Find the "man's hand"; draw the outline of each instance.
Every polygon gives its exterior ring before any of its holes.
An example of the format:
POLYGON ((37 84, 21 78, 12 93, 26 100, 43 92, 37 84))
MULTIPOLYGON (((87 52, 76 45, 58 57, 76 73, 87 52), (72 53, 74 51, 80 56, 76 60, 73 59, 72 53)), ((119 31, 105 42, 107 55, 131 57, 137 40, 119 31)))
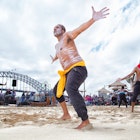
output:
POLYGON ((52 55, 50 55, 52 62, 51 62, 52 64, 54 60, 52 55))
POLYGON ((52 62, 50 63, 52 63, 58 59, 56 55, 54 58, 51 54, 50 56, 52 60, 52 62))
POLYGON ((96 21, 101 19, 106 18, 106 17, 109 13, 108 14, 109 9, 106 7, 105 7, 99 11, 96 12, 94 9, 93 5, 92 7, 92 13, 93 11, 92 16, 93 20, 96 21))

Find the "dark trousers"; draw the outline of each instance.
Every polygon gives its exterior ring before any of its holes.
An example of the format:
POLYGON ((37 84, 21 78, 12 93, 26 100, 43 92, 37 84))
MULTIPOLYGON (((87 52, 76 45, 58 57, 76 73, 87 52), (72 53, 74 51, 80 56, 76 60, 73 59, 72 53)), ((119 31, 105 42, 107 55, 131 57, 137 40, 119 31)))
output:
MULTIPOLYGON (((83 98, 79 92, 79 90, 78 90, 81 85, 85 80, 87 76, 87 71, 86 67, 80 66, 76 66, 78 67, 75 67, 69 71, 66 75, 66 82, 65 89, 70 99, 71 103, 73 106, 78 115, 82 120, 83 121, 87 120, 88 118, 87 109, 83 98)), ((65 100, 63 95, 59 98, 56 97, 57 85, 59 83, 57 83, 54 88, 53 91, 56 98, 59 103, 63 102, 65 100)))
POLYGON ((137 81, 134 86, 134 94, 133 92, 132 102, 136 102, 137 97, 140 93, 140 81, 137 81))
POLYGON ((120 94, 119 97, 120 98, 119 103, 119 108, 122 102, 123 101, 124 101, 127 108, 127 104, 126 95, 124 94, 120 94))

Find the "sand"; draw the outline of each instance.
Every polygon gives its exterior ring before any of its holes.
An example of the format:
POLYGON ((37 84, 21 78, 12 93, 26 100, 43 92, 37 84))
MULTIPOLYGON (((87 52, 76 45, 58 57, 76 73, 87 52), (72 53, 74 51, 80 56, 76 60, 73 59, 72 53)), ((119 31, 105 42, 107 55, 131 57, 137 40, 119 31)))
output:
POLYGON ((79 130, 73 129, 80 124, 80 118, 78 118, 72 106, 68 106, 72 119, 68 121, 60 121, 59 119, 62 113, 60 106, 52 107, 33 107, 27 106, 23 107, 9 106, 0 106, 0 140, 57 140, 113 140, 140 140, 140 106, 135 106, 135 112, 131 113, 131 107, 125 108, 125 106, 121 106, 121 109, 116 106, 88 106, 89 118, 93 126, 93 130, 79 130))

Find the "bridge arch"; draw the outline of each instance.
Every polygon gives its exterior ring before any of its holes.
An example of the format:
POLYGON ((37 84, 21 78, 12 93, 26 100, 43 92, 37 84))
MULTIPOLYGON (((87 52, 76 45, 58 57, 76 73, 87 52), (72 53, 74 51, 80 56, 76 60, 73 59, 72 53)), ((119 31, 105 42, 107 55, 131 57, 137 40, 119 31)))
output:
POLYGON ((49 90, 49 85, 46 83, 45 85, 42 83, 26 75, 20 74, 15 72, 7 71, 0 71, 0 77, 5 78, 3 77, 14 79, 14 80, 18 80, 23 82, 27 84, 28 85, 29 85, 34 88, 37 92, 49 92, 50 88, 49 90))

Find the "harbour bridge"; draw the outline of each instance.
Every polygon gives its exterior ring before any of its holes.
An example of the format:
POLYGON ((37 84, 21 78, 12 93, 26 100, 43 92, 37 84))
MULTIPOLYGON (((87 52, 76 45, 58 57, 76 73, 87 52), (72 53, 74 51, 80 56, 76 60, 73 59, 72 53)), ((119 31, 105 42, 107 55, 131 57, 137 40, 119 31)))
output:
POLYGON ((15 72, 7 71, 0 71, 0 76, 1 82, 0 80, 1 85, 0 88, 1 92, 8 89, 13 90, 19 92, 36 92, 41 93, 39 92, 47 93, 51 90, 49 85, 46 81, 46 83, 42 83, 26 75, 20 74, 15 72))

